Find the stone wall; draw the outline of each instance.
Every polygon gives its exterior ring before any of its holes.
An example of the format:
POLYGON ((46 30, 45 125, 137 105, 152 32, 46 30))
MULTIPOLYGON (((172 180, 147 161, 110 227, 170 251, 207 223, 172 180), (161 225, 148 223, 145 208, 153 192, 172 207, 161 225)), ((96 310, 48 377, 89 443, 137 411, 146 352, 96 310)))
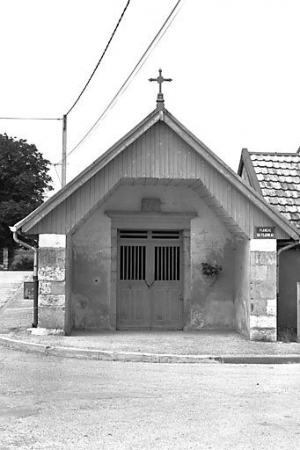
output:
POLYGON ((249 275, 250 267, 250 240, 236 240, 235 253, 234 287, 234 326, 235 330, 249 338, 250 334, 250 301, 249 303, 250 291, 249 275))
POLYGON ((117 250, 116 246, 117 238, 116 230, 111 228, 111 219, 104 214, 106 210, 140 211, 143 198, 159 198, 161 202, 161 208, 163 212, 182 211, 195 211, 198 216, 191 221, 191 230, 185 229, 183 235, 185 256, 184 261, 185 266, 184 285, 184 329, 221 328, 232 328, 234 315, 233 302, 234 261, 235 253, 234 249, 235 239, 205 203, 195 192, 186 187, 164 186, 122 186, 72 235, 73 255, 73 271, 72 296, 73 322, 75 328, 85 328, 116 329, 116 300, 117 260, 117 250), (213 284, 203 276, 201 269, 201 262, 207 262, 219 264, 224 268, 213 284))
POLYGON ((275 239, 252 239, 250 242, 250 340, 256 340, 277 341, 277 302, 276 298, 277 286, 276 279, 277 251, 275 239))
POLYGON ((73 270, 72 293, 72 320, 74 328, 79 329, 111 329, 110 306, 110 278, 111 256, 111 236, 110 219, 99 209, 72 235, 73 255, 73 270))
POLYGON ((39 236, 38 268, 39 288, 39 303, 38 326, 50 329, 65 329, 65 279, 66 271, 65 267, 66 259, 66 235, 48 235, 44 234, 39 236))

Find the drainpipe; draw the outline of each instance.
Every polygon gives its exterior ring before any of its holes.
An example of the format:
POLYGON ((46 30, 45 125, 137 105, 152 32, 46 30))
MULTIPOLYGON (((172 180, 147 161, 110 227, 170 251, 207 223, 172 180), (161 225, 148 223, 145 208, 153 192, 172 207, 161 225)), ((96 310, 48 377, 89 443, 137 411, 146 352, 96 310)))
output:
POLYGON ((284 247, 283 247, 277 251, 277 272, 276 276, 277 290, 277 304, 278 306, 279 292, 279 265, 280 255, 284 252, 298 245, 300 245, 300 241, 298 241, 287 245, 284 247))
POLYGON ((36 328, 38 324, 38 266, 37 262, 38 258, 37 248, 28 244, 28 243, 21 241, 19 236, 18 235, 17 230, 15 226, 13 226, 9 228, 11 230, 13 234, 13 238, 15 242, 33 251, 34 252, 34 256, 33 279, 33 288, 34 286, 33 295, 33 319, 32 328, 36 328))

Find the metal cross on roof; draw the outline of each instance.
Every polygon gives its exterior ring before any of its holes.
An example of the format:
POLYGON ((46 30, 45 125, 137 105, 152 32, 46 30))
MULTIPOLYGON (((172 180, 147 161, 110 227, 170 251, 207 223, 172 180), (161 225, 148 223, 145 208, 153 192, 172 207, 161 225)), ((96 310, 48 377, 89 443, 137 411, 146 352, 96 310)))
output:
POLYGON ((164 78, 162 75, 162 69, 159 69, 159 76, 156 78, 149 78, 149 79, 150 82, 154 81, 158 82, 159 86, 159 90, 157 98, 157 107, 163 107, 164 101, 164 99, 162 91, 162 83, 166 81, 169 82, 173 81, 172 80, 171 78, 164 78))

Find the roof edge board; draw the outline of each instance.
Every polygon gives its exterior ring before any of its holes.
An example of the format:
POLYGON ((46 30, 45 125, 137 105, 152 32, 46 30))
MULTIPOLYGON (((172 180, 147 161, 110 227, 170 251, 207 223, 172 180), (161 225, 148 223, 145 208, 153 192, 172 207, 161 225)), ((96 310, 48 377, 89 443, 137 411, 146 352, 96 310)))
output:
POLYGON ((292 153, 293 152, 271 152, 261 151, 249 152, 248 150, 249 155, 264 155, 269 156, 267 155, 274 156, 300 156, 300 154, 296 152, 292 153))
POLYGON ((298 230, 284 218, 280 212, 278 211, 250 186, 244 184, 240 177, 225 163, 194 135, 188 130, 175 118, 168 112, 163 121, 186 142, 200 154, 199 150, 199 146, 203 148, 207 154, 201 152, 201 156, 205 158, 210 164, 230 182, 234 185, 241 194, 245 196, 254 203, 257 203, 264 213, 272 219, 275 223, 281 222, 280 228, 295 239, 299 239, 300 235, 300 230, 298 230))
POLYGON ((16 228, 18 229, 22 228, 24 224, 28 224, 27 228, 31 228, 40 220, 53 210, 57 205, 68 198, 74 192, 96 174, 100 170, 146 131, 159 121, 163 121, 163 116, 159 110, 153 110, 147 117, 112 146, 95 161, 91 164, 48 200, 35 210, 23 219, 15 224, 16 228), (39 212, 44 213, 39 215, 39 212))
POLYGON ((240 177, 225 163, 216 155, 203 143, 187 129, 170 113, 166 110, 159 110, 155 109, 144 119, 82 172, 78 175, 52 197, 29 215, 14 225, 19 229, 26 225, 26 230, 29 230, 39 222, 44 217, 76 191, 79 187, 83 185, 114 158, 139 137, 156 123, 162 121, 168 126, 202 157, 209 163, 232 185, 243 195, 258 207, 279 226, 284 232, 288 234, 294 239, 299 239, 300 230, 293 226, 282 215, 251 187, 244 184, 240 177))
MULTIPOLYGON (((251 184, 251 185, 258 193, 262 195, 262 192, 254 169, 250 155, 247 149, 242 149, 241 161, 242 160, 243 161, 243 165, 249 177, 251 184)), ((238 175, 240 176, 243 174, 241 173, 238 175)))

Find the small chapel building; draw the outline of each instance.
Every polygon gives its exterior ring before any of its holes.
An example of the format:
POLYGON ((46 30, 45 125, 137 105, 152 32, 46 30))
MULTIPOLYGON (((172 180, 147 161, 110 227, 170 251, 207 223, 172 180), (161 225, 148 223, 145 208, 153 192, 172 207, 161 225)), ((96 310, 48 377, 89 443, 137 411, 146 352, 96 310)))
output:
POLYGON ((235 330, 253 340, 277 340, 277 241, 299 241, 299 230, 292 224, 188 130, 165 108, 160 82, 160 89, 155 110, 79 175, 31 214, 15 225, 18 235, 38 235, 38 267, 39 287, 38 326, 53 329, 63 329, 67 335, 73 329, 126 330, 185 330, 224 329, 235 330))

